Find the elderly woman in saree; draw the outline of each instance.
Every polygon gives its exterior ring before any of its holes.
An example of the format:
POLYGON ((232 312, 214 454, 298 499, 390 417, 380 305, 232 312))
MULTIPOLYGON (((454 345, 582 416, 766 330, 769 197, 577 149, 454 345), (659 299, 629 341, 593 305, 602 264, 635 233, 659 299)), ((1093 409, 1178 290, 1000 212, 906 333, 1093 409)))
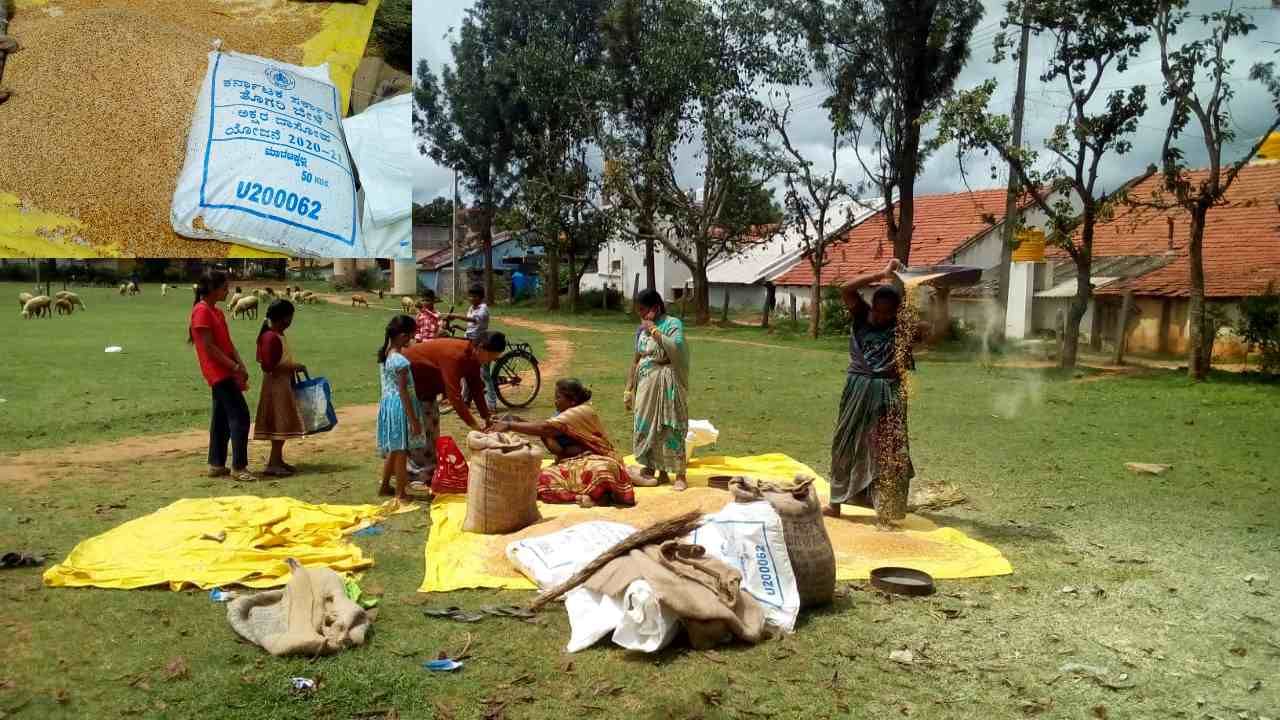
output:
POLYGON ((627 410, 634 410, 633 451, 642 470, 635 483, 641 486, 654 486, 669 479, 669 474, 675 474, 673 490, 682 491, 687 488, 686 471, 687 460, 686 443, 689 421, 687 402, 688 392, 689 354, 681 321, 667 314, 664 302, 655 290, 646 290, 637 296, 636 309, 642 320, 636 336, 636 347, 624 399, 627 410))
POLYGON ((525 422, 517 419, 497 421, 492 428, 498 432, 513 432, 541 438, 557 462, 540 473, 538 484, 538 499, 547 503, 577 503, 584 508, 605 504, 628 506, 635 505, 634 489, 620 457, 609 440, 601 420, 589 402, 593 394, 576 379, 561 379, 556 384, 555 404, 558 413, 548 420, 540 422, 525 422))
POLYGON ((907 349, 928 331, 924 322, 913 328, 900 327, 898 317, 903 298, 900 289, 892 284, 901 265, 894 258, 883 271, 860 276, 842 286, 842 295, 852 317, 849 364, 832 447, 831 503, 824 513, 839 518, 843 503, 875 508, 880 526, 887 527, 905 516, 908 487, 914 473, 907 437, 907 408, 901 373, 914 367, 910 353, 899 353, 900 346, 907 349), (870 305, 862 298, 859 290, 881 281, 887 282, 874 290, 870 305))

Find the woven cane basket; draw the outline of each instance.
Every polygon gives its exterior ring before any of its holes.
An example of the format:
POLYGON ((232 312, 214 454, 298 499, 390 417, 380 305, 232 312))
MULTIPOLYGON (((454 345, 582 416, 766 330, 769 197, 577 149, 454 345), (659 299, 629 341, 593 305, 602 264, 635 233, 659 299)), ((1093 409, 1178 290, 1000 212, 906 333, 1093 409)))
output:
POLYGON ((519 531, 540 519, 537 503, 537 484, 543 453, 541 448, 518 435, 471 432, 466 439, 471 452, 467 497, 467 509, 463 531, 487 534, 504 534, 519 531))
POLYGON ((795 577, 802 608, 830 604, 834 593, 836 572, 834 551, 823 521, 820 502, 811 478, 797 477, 794 484, 782 485, 736 477, 731 488, 738 501, 765 499, 781 517, 785 541, 795 577))

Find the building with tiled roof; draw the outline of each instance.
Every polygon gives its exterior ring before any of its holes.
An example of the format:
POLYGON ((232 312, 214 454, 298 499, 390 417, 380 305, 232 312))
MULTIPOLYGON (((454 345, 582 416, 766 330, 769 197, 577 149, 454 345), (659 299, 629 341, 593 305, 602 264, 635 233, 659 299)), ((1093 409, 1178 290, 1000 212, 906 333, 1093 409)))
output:
MULTIPOLYGON (((1163 177, 1156 174, 1143 177, 1128 191, 1131 204, 1118 206, 1112 219, 1099 222, 1095 230, 1092 278, 1095 300, 1084 329, 1095 343, 1114 338, 1123 294, 1132 293, 1137 315, 1126 340, 1128 349, 1184 354, 1189 333, 1190 264, 1187 256, 1191 216, 1181 208, 1160 209, 1149 205, 1168 202, 1167 194, 1156 203, 1163 177)), ((1271 284, 1280 289, 1280 161, 1261 161, 1244 167, 1221 205, 1209 210, 1203 244, 1206 298, 1230 315, 1241 298, 1263 294, 1271 284)), ((1067 258, 1051 256, 1040 274, 1049 276, 1036 296, 1038 301, 1074 298, 1074 264, 1067 258)), ((1193 184, 1206 177, 1207 169, 1190 173, 1193 184)), ((1223 345, 1219 354, 1239 350, 1223 345)))

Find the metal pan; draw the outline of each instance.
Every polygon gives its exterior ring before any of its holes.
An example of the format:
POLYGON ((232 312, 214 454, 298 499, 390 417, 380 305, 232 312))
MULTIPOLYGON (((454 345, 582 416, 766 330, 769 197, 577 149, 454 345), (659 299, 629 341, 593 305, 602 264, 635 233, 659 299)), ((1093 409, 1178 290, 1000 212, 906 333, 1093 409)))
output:
POLYGON ((896 567, 880 567, 872 570, 870 574, 870 584, 874 587, 888 593, 913 596, 931 595, 935 590, 934 580, 929 574, 915 569, 896 567))

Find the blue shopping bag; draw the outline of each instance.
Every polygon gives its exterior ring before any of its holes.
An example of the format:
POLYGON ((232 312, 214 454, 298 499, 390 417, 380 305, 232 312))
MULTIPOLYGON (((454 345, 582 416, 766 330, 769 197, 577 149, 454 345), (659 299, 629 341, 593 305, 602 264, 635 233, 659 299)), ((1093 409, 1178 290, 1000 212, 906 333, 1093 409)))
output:
POLYGON ((310 378, 309 374, 304 371, 295 375, 293 387, 296 403, 303 421, 305 434, 309 435, 328 431, 334 428, 338 422, 332 401, 330 384, 325 377, 310 378))

